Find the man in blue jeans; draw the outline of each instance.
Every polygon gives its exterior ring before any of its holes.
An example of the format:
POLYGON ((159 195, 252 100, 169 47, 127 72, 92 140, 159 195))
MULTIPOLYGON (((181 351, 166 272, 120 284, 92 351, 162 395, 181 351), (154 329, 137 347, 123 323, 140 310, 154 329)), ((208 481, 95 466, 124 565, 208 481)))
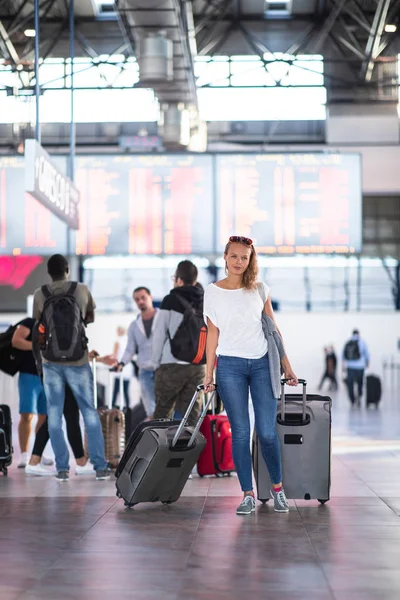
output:
POLYGON ((365 369, 369 366, 370 357, 367 345, 360 337, 359 331, 355 329, 350 340, 348 340, 344 347, 342 356, 343 364, 343 369, 348 371, 347 372, 346 382, 348 390, 350 402, 353 407, 357 406, 360 407, 363 390, 363 382, 365 369), (358 394, 356 399, 354 391, 355 383, 357 386, 358 394))
MULTIPOLYGON (((42 351, 43 367, 43 381, 47 400, 49 433, 56 460, 57 473, 56 477, 57 481, 65 482, 69 480, 69 453, 62 427, 62 419, 65 395, 65 385, 68 384, 74 395, 84 420, 87 433, 89 456, 96 474, 96 480, 108 480, 110 476, 105 457, 103 436, 99 417, 94 405, 93 375, 89 363, 88 350, 81 344, 81 358, 74 360, 64 360, 58 362, 46 360, 42 351)), ((48 259, 47 267, 51 282, 46 288, 46 293, 53 297, 58 295, 66 297, 69 292, 75 299, 85 325, 94 321, 95 304, 90 292, 86 285, 79 283, 75 285, 72 293, 69 278, 69 264, 64 256, 57 254, 48 259)), ((33 316, 38 322, 48 310, 45 306, 46 298, 43 289, 39 288, 34 295, 33 316)), ((69 325, 73 329, 74 322, 69 325)), ((39 337, 41 333, 39 325, 39 337)))

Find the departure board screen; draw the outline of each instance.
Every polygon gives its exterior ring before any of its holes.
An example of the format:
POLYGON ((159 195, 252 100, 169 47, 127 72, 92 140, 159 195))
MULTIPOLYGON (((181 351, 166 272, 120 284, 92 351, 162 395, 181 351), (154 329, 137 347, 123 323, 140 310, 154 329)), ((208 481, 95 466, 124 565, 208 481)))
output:
MULTIPOLYGON (((25 191, 25 165, 23 157, 14 156, 10 157, 0 157, 0 255, 50 255, 54 253, 67 253, 67 226, 50 211, 25 191)), ((57 159, 61 163, 65 164, 65 159, 57 159)))
POLYGON ((361 160, 359 155, 354 154, 298 154, 229 154, 217 156, 217 211, 218 251, 222 250, 231 234, 242 235, 253 239, 258 251, 272 255, 320 253, 327 254, 360 252, 362 243, 362 221, 361 160))
POLYGON ((97 156, 76 157, 75 183, 80 192, 80 228, 76 234, 76 252, 83 255, 174 254, 206 253, 213 251, 213 182, 212 157, 204 155, 166 155, 97 156))

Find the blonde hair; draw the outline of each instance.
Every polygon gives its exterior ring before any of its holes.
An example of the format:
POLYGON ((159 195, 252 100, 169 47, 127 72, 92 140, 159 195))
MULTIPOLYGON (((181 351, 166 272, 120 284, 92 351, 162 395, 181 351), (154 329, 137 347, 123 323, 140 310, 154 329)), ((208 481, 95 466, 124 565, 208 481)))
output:
MULTIPOLYGON (((250 245, 242 244, 245 248, 250 248, 251 252, 248 266, 245 272, 244 271, 242 282, 245 289, 251 290, 255 289, 257 283, 259 270, 258 267, 257 254, 253 244, 250 245)), ((233 242, 228 242, 225 247, 224 255, 227 255, 229 250, 230 246, 233 242)), ((240 242, 236 242, 234 243, 242 243, 240 242)), ((226 266, 224 270, 227 270, 226 266)))

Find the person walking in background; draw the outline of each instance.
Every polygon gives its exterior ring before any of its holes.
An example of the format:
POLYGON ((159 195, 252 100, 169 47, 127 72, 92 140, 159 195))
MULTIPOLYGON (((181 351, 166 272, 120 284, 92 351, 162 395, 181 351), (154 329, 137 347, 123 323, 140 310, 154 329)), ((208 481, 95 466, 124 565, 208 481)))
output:
POLYGON ((326 379, 329 379, 330 383, 329 390, 332 391, 336 391, 338 387, 336 374, 337 366, 337 357, 333 345, 324 348, 325 358, 325 370, 318 388, 320 391, 326 379))
POLYGON ((360 406, 363 389, 364 370, 369 366, 370 357, 367 345, 360 337, 360 332, 356 329, 354 329, 351 339, 347 341, 344 347, 342 356, 343 366, 343 370, 346 371, 346 383, 348 390, 349 398, 352 406, 356 405, 360 406), (357 398, 357 403, 354 391, 354 387, 356 383, 358 391, 357 398))
POLYGON ((38 323, 38 340, 43 362, 43 381, 47 400, 49 433, 56 460, 57 473, 56 479, 61 482, 69 481, 69 453, 62 427, 62 417, 64 405, 66 383, 70 387, 82 413, 87 433, 89 456, 96 474, 96 480, 108 480, 110 476, 105 457, 103 436, 99 416, 94 404, 93 374, 89 364, 89 357, 84 325, 94 322, 95 303, 87 286, 83 284, 69 281, 69 264, 64 256, 57 254, 49 258, 47 266, 52 283, 37 289, 34 294, 33 315, 38 323))
MULTIPOLYGON (((190 260, 184 260, 178 264, 173 278, 174 287, 168 295, 162 301, 156 325, 154 329, 152 351, 152 361, 156 370, 155 379, 155 386, 156 406, 153 419, 171 418, 175 410, 183 417, 189 405, 197 386, 203 384, 205 373, 205 365, 192 362, 192 357, 182 355, 178 357, 173 352, 172 346, 176 347, 177 333, 181 341, 182 348, 190 346, 192 341, 197 345, 198 341, 189 339, 182 341, 182 336, 190 333, 182 327, 185 313, 190 309, 194 319, 199 321, 205 330, 204 323, 202 319, 204 293, 202 288, 197 285, 198 269, 190 260)), ((198 400, 191 412, 187 423, 191 426, 197 423, 200 413, 200 405, 198 400)))
POLYGON ((142 401, 148 418, 152 418, 155 407, 155 397, 154 384, 155 374, 152 359, 152 348, 154 333, 158 316, 158 309, 154 309, 152 296, 150 291, 147 287, 141 286, 135 289, 133 293, 133 298, 140 312, 136 320, 132 322, 128 329, 127 343, 119 361, 115 355, 111 356, 103 357, 103 362, 119 371, 131 362, 132 358, 136 355, 136 362, 138 369, 138 376, 140 385, 142 401))
MULTIPOLYGON (((123 406, 123 402, 122 393, 124 398, 126 408, 129 408, 130 402, 130 396, 129 391, 130 385, 130 381, 133 375, 132 363, 128 360, 119 371, 122 371, 123 387, 123 391, 120 389, 121 377, 116 376, 114 380, 112 403, 112 407, 119 408, 117 401, 119 394, 121 406, 123 406)), ((116 359, 118 363, 122 365, 122 358, 128 343, 128 337, 125 328, 119 326, 117 329, 117 338, 114 345, 113 355, 116 359)))
MULTIPOLYGON (((20 461, 18 465, 19 468, 25 468, 28 461, 28 451, 29 441, 32 430, 32 420, 37 413, 38 417, 35 433, 37 433, 46 419, 47 410, 45 393, 42 382, 38 373, 32 349, 32 335, 35 322, 34 318, 26 318, 20 322, 14 333, 11 343, 12 347, 23 351, 23 359, 20 366, 18 383, 19 399, 19 407, 20 419, 18 427, 19 442, 21 454, 20 461)), ((44 464, 51 465, 54 461, 47 459, 43 459, 44 464)))

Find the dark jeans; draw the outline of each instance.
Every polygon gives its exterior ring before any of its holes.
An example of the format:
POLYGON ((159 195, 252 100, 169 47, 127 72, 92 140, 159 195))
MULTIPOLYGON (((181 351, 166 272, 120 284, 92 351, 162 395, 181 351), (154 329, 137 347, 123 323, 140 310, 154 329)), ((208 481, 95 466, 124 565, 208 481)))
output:
MULTIPOLYGON (((76 459, 83 458, 84 454, 81 429, 79 420, 80 416, 78 406, 70 388, 66 385, 64 409, 63 413, 66 421, 68 439, 73 452, 76 459)), ((48 422, 46 417, 46 419, 38 431, 36 436, 32 454, 36 456, 42 456, 44 450, 49 438, 48 422)))
POLYGON ((349 396, 351 403, 355 405, 354 385, 357 384, 358 390, 358 399, 360 399, 363 391, 363 387, 364 369, 355 369, 347 368, 347 384, 349 396))
POLYGON ((250 448, 249 392, 250 390, 255 416, 255 426, 260 442, 263 457, 266 463, 273 484, 281 483, 282 477, 280 445, 276 430, 277 400, 274 396, 272 388, 269 366, 268 354, 259 359, 248 359, 237 357, 219 356, 217 368, 217 381, 218 389, 228 416, 232 433, 232 448, 234 461, 242 491, 249 491, 253 490, 252 479, 252 462, 250 448))
MULTIPOLYGON (((120 379, 117 375, 114 381, 113 395, 112 400, 112 407, 118 406, 117 401, 119 394, 121 397, 120 390, 120 379)), ((129 408, 130 402, 129 389, 130 383, 130 379, 123 379, 123 391, 125 403, 125 407, 129 408)), ((120 396, 121 404, 121 409, 123 402, 120 396)))
MULTIPOLYGON (((156 406, 153 417, 155 419, 172 418, 174 411, 178 411, 183 417, 198 386, 204 383, 205 373, 205 365, 179 364, 173 363, 161 365, 157 370, 155 374, 155 390, 156 406)), ((199 418, 201 409, 201 403, 199 399, 193 409, 188 420, 189 426, 195 426, 199 418)))

